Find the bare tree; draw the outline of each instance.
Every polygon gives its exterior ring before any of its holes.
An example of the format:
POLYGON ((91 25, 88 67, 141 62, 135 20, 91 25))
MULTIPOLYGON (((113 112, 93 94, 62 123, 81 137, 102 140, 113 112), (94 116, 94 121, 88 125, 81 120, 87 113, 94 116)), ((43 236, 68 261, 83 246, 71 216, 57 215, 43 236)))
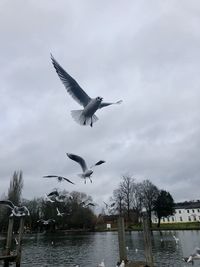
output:
POLYGON ((8 190, 8 199, 12 201, 15 205, 19 205, 19 204, 21 201, 21 197, 23 186, 23 174, 21 170, 19 171, 15 171, 12 178, 10 182, 10 186, 8 190))
POLYGON ((123 196, 121 191, 120 188, 113 190, 113 195, 110 199, 111 202, 114 203, 115 203, 115 205, 111 207, 109 207, 109 213, 114 214, 112 213, 116 213, 120 215, 120 217, 123 213, 124 207, 123 196))
POLYGON ((146 209, 148 215, 150 226, 152 225, 151 219, 151 215, 154 208, 154 204, 157 199, 159 192, 158 188, 149 180, 147 180, 149 179, 145 180, 139 185, 138 190, 139 195, 140 193, 140 198, 142 199, 143 205, 146 209))
POLYGON ((141 190, 141 183, 134 183, 133 186, 133 209, 136 215, 135 218, 135 222, 138 223, 141 217, 143 204, 143 197, 141 193, 140 194, 141 190))
POLYGON ((121 181, 119 189, 120 191, 123 199, 125 210, 126 210, 128 222, 130 221, 130 212, 132 207, 133 201, 133 195, 134 183, 134 179, 132 178, 128 175, 123 175, 122 178, 122 183, 121 181))

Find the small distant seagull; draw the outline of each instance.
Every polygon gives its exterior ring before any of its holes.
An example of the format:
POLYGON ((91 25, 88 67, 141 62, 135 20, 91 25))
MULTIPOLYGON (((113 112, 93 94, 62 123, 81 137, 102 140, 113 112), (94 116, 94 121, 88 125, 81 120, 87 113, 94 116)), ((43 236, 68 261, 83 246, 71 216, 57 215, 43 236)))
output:
POLYGON ((67 91, 72 97, 73 99, 83 106, 83 110, 72 110, 71 113, 75 121, 81 125, 89 125, 92 127, 94 122, 95 123, 98 119, 98 117, 94 114, 97 110, 110 105, 115 104, 121 104, 122 100, 120 100, 116 102, 102 102, 103 98, 102 97, 90 98, 86 93, 72 77, 64 70, 54 58, 51 54, 51 59, 54 66, 58 75, 65 87, 67 91))
POLYGON ((179 238, 178 238, 174 235, 173 236, 174 239, 176 243, 177 245, 179 241, 179 238))
POLYGON ((89 203, 85 205, 86 206, 84 207, 93 206, 94 208, 95 204, 90 202, 89 203))
POLYGON ((52 175, 46 175, 42 177, 45 178, 57 178, 58 182, 66 181, 72 184, 74 184, 72 181, 62 176, 52 175))
POLYGON ((63 217, 62 216, 66 213, 61 213, 57 207, 56 208, 57 212, 57 216, 63 217))
POLYGON ((104 261, 103 259, 101 263, 96 266, 98 267, 105 267, 104 261))
POLYGON ((107 208, 108 210, 109 206, 106 202, 102 202, 105 204, 106 210, 107 208))
POLYGON ((125 267, 125 263, 123 259, 119 267, 125 267))
POLYGON ((46 195, 48 194, 45 194, 44 199, 44 201, 54 203, 52 202, 56 202, 55 201, 51 199, 51 198, 46 195))
POLYGON ((60 202, 64 202, 64 200, 65 200, 67 196, 59 193, 56 189, 55 191, 50 192, 47 196, 48 197, 52 200, 53 200, 53 203, 55 201, 60 202))
POLYGON ((36 222, 39 223, 40 223, 44 225, 53 224, 55 223, 55 220, 53 219, 43 220, 45 219, 41 219, 36 222))
POLYGON ((17 217, 26 216, 30 216, 30 213, 26 206, 23 206, 19 207, 14 205, 10 200, 1 200, 0 203, 0 205, 5 205, 10 208, 12 212, 11 216, 13 216, 13 215, 17 217))
MULTIPOLYGON (((69 158, 74 161, 75 161, 80 164, 80 165, 82 169, 83 173, 79 174, 80 177, 84 179, 85 179, 85 184, 86 182, 86 178, 88 178, 92 184, 92 181, 90 176, 93 174, 93 170, 90 168, 89 170, 85 161, 82 157, 79 156, 74 154, 66 153, 69 158)), ((99 161, 92 166, 93 167, 100 165, 106 162, 103 160, 101 160, 99 161)))
POLYGON ((112 208, 116 205, 115 204, 114 202, 110 204, 110 205, 105 202, 103 202, 105 205, 106 209, 111 208, 112 208))
POLYGON ((59 194, 57 190, 55 190, 51 192, 46 196, 50 197, 54 197, 59 196, 59 194))
POLYGON ((15 244, 18 245, 19 244, 17 238, 15 238, 15 244))

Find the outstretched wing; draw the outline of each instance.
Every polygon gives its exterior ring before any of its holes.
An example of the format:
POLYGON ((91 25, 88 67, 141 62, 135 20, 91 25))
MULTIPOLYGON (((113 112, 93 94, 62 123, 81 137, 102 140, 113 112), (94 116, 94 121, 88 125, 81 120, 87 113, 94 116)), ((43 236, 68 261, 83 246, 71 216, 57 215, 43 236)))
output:
POLYGON ((43 176, 43 178, 57 178, 59 176, 53 175, 47 175, 43 176))
POLYGON ((62 179, 67 181, 68 182, 72 184, 74 184, 72 181, 62 176, 54 175, 45 175, 47 176, 43 176, 43 178, 58 178, 58 180, 62 181, 62 179))
POLYGON ((74 183, 70 180, 68 178, 62 177, 61 178, 72 184, 76 184, 74 183))
POLYGON ((92 168, 96 166, 98 166, 106 162, 107 161, 101 160, 99 161, 90 167, 92 168))
POLYGON ((59 196, 59 195, 58 191, 53 191, 51 192, 47 195, 48 197, 53 196, 59 196))
POLYGON ((0 205, 5 205, 12 209, 14 208, 14 204, 9 200, 1 200, 0 203, 0 205))
POLYGON ((110 105, 117 104, 121 104, 122 102, 122 100, 120 100, 116 102, 101 102, 100 107, 99 105, 99 109, 110 105))
POLYGON ((80 164, 81 167, 84 173, 87 169, 87 166, 85 160, 81 157, 77 155, 68 153, 66 153, 67 155, 70 159, 75 161, 80 164))
POLYGON ((76 101, 81 105, 84 107, 89 103, 91 99, 79 85, 68 73, 64 70, 54 58, 51 54, 51 58, 53 65, 54 66, 59 77, 63 83, 68 92, 74 99, 76 101))
POLYGON ((90 202, 85 206, 95 206, 95 204, 90 202))

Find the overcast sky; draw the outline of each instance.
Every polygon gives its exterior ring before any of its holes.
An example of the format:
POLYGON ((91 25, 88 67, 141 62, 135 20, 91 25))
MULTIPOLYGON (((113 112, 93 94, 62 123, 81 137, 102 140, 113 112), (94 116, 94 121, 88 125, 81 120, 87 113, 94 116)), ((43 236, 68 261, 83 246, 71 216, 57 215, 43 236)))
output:
POLYGON ((1 60, 0 69, 0 195, 7 192, 10 180, 15 170, 22 170, 24 179, 23 197, 27 198, 40 197, 54 188, 82 191, 92 196, 98 204, 108 200, 114 190, 118 185, 123 174, 130 174, 138 183, 148 178, 157 186, 170 192, 176 201, 199 199, 200 171, 200 73, 200 2, 189 0, 148 1, 82 0, 44 1, 24 0, 0 0, 0 56, 1 60), (98 121, 93 128, 78 125, 71 117, 70 110, 82 108, 68 94, 53 68, 50 58, 51 52, 64 69, 74 78, 90 97, 102 96, 106 102, 124 99, 121 105, 114 105, 97 111, 98 121), (106 160, 106 164, 96 167, 92 183, 85 184, 76 174, 81 172, 80 167, 66 156, 66 151, 83 156, 89 165, 101 159, 106 160), (63 175, 74 181, 76 185, 65 183, 58 184, 56 180, 43 179, 42 175, 55 174, 63 175))

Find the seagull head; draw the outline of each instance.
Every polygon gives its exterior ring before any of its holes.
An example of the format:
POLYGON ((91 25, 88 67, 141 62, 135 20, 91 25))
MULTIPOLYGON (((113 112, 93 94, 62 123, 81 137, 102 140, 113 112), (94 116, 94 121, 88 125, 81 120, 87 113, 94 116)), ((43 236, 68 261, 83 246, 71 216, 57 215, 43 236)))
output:
POLYGON ((103 98, 98 96, 97 98, 96 96, 96 101, 100 103, 101 101, 102 103, 103 98))

